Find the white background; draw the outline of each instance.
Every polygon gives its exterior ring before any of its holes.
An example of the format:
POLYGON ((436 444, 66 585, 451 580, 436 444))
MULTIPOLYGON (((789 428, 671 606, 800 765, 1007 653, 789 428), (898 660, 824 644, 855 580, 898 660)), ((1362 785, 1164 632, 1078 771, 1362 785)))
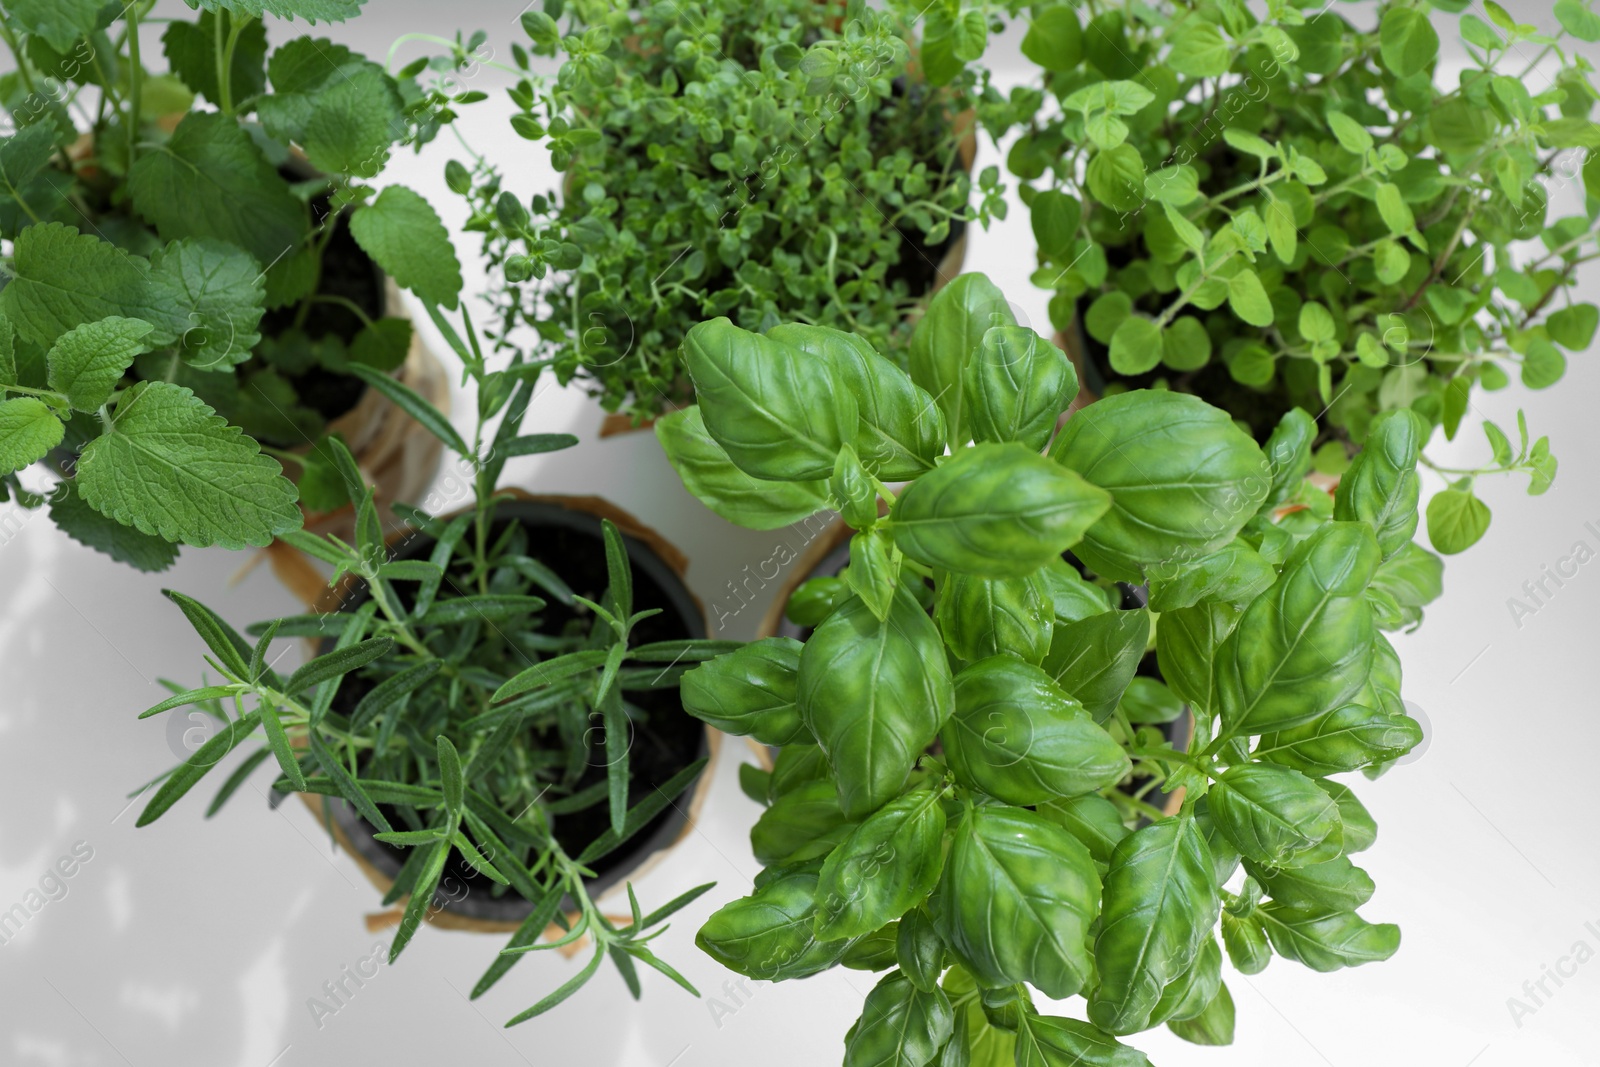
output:
MULTIPOLYGON (((0 536, 0 911, 19 901, 77 841, 94 856, 0 953, 0 1064, 255 1067, 358 1063, 705 1065, 835 1063, 872 976, 841 970, 801 982, 728 991, 731 975, 694 949, 691 934, 714 907, 746 892, 756 869, 745 835, 758 810, 736 788, 740 743, 727 744, 700 829, 637 887, 647 906, 712 878, 719 887, 679 917, 657 948, 709 996, 698 1002, 646 970, 644 1002, 635 1005, 610 967, 555 1014, 507 1032, 500 1024, 571 975, 579 964, 546 954, 526 959, 482 1002, 462 997, 493 958, 500 939, 428 929, 319 1028, 306 1002, 380 941, 362 927, 378 896, 297 802, 270 813, 262 797, 272 772, 264 768, 217 820, 202 820, 211 782, 154 826, 136 831, 127 795, 173 760, 166 722, 134 719, 163 695, 157 677, 197 682, 202 646, 158 590, 171 586, 201 598, 239 625, 294 609, 293 600, 250 555, 188 550, 171 573, 143 577, 67 540, 43 517, 27 519, 7 504, 0 536)), ((1225 973, 1238 1007, 1238 1043, 1230 1050, 1195 1048, 1162 1031, 1133 1039, 1158 1065, 1580 1065, 1600 1059, 1600 855, 1593 827, 1600 679, 1600 562, 1590 562, 1517 626, 1507 601, 1581 541, 1600 552, 1599 455, 1593 409, 1600 373, 1592 355, 1576 357, 1555 390, 1481 395, 1456 443, 1437 442, 1430 455, 1448 466, 1483 462, 1482 416, 1512 428, 1520 405, 1561 458, 1561 475, 1547 497, 1527 499, 1521 477, 1480 484, 1496 518, 1482 544, 1448 563, 1446 592, 1419 633, 1400 638, 1407 698, 1424 712, 1433 732, 1423 756, 1376 783, 1355 782, 1383 831, 1362 861, 1380 886, 1364 914, 1403 926, 1404 945, 1391 962, 1322 976, 1280 959, 1254 979, 1225 973), (1586 961, 1536 1005, 1523 990, 1582 943, 1586 961), (1508 997, 1536 1008, 1514 1021, 1508 997)), ((732 609, 726 584, 804 535, 739 531, 704 511, 681 489, 650 433, 596 441, 600 412, 578 393, 551 390, 532 407, 529 431, 578 433, 581 449, 511 462, 506 481, 541 492, 599 492, 632 511, 689 552, 697 594, 732 609)), ((380 57, 401 31, 486 27, 500 52, 517 36, 518 3, 371 0, 361 21, 327 31, 380 57)), ((1014 203, 1011 220, 971 239, 967 269, 987 271, 1042 330, 1046 295, 1027 284, 1033 249, 1025 212, 1014 203)), ((463 125, 474 144, 503 162, 524 194, 555 185, 546 154, 511 135, 500 100, 472 107, 463 125)), ((424 191, 453 225, 463 214, 441 181, 449 140, 397 162, 386 178, 424 191)), ((1024 71, 1013 36, 990 48, 1002 71, 1024 71)), ((472 238, 458 241, 471 292, 483 285, 472 238)), ((765 602, 732 617, 726 635, 748 637, 765 602)), ((1546 3, 1507 4, 1521 18, 1553 26, 1546 3)), ((1579 296, 1599 297, 1591 271, 1579 296)), ((985 143, 979 166, 1001 158, 985 143)))

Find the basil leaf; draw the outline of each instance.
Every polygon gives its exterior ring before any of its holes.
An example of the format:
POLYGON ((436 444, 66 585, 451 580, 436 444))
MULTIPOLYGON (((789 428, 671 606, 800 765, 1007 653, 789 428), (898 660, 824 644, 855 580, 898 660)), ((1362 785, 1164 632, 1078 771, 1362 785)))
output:
POLYGON ((1093 1025, 1072 1019, 1024 1014, 1017 1031, 1015 1067, 1152 1067, 1144 1054, 1115 1040, 1093 1025))
POLYGON ((1339 911, 1353 911, 1370 900, 1375 888, 1372 879, 1344 855, 1323 862, 1298 868, 1271 869, 1246 861, 1247 868, 1269 897, 1285 905, 1339 911))
POLYGON ((984 335, 991 327, 1016 326, 1015 316, 1001 291, 981 273, 962 274, 938 291, 914 329, 910 343, 909 372, 915 384, 932 396, 943 413, 947 438, 953 450, 971 440, 971 414, 966 410, 965 369, 981 348, 984 335))
POLYGON ((1360 690, 1370 668, 1374 626, 1364 595, 1381 559, 1372 529, 1363 523, 1330 522, 1297 547, 1286 562, 1277 583, 1253 600, 1220 651, 1217 684, 1224 731, 1226 735, 1267 733, 1305 723, 1349 701, 1360 690))
POLYGON ((950 714, 953 698, 950 671, 938 631, 914 596, 902 585, 885 620, 878 620, 857 596, 845 602, 818 627, 801 652, 797 692, 800 715, 829 758, 845 812, 853 817, 869 814, 899 793, 914 765, 950 714))
POLYGON ((796 863, 829 852, 843 836, 841 828, 847 831, 852 825, 839 807, 837 791, 830 782, 821 779, 805 783, 777 798, 762 814, 750 831, 752 850, 758 861, 764 864, 796 863))
POLYGON ((831 368, 835 380, 854 397, 860 421, 854 446, 866 468, 883 481, 911 479, 933 468, 944 451, 945 429, 942 412, 928 393, 914 383, 910 376, 859 337, 825 327, 783 324, 768 331, 766 337, 808 353, 831 368))
POLYGON ((1398 950, 1401 935, 1398 927, 1392 924, 1369 924, 1355 913, 1301 908, 1270 902, 1257 910, 1272 946, 1278 954, 1318 971, 1325 972, 1388 959, 1398 950))
POLYGON ((962 660, 975 661, 1007 652, 1038 665, 1049 651, 1054 607, 1044 568, 1027 577, 999 579, 944 572, 938 574, 935 617, 947 647, 962 660))
POLYGON ((1214 712, 1216 708, 1216 675, 1219 650, 1238 622, 1241 612, 1229 605, 1221 603, 1205 603, 1163 613, 1157 633, 1157 663, 1169 687, 1188 704, 1204 712, 1214 712))
POLYGON ((753 478, 804 483, 830 477, 839 448, 855 441, 859 422, 856 401, 827 363, 791 346, 736 327, 724 317, 692 326, 684 339, 683 350, 707 431, 740 470, 753 478))
POLYGON ((1083 989, 1095 969, 1087 946, 1088 929, 1099 909, 1100 880, 1088 851, 1065 831, 1031 812, 1003 806, 970 809, 955 830, 936 898, 934 917, 941 936, 981 984, 998 987, 1024 980, 1051 998, 1065 998, 1083 989))
POLYGON ((1039 805, 1037 810, 1039 814, 1067 830, 1088 849, 1097 866, 1102 872, 1109 867, 1115 848, 1130 832, 1115 804, 1103 796, 1088 794, 1083 796, 1054 800, 1039 805))
POLYGON ((1139 581, 1145 566, 1171 560, 1183 561, 1218 550, 1230 542, 1266 498, 1271 484, 1268 462, 1256 444, 1221 411, 1190 395, 1172 392, 1140 390, 1108 397, 1073 415, 1051 449, 1051 457, 1112 495, 1110 510, 1090 528, 1074 551, 1095 571, 1114 580, 1139 581))
POLYGON ((1217 918, 1220 905, 1209 849, 1193 818, 1181 817, 1157 821, 1132 833, 1117 846, 1105 883, 1101 929, 1095 941, 1094 955, 1100 981, 1088 1006, 1089 1019, 1099 1028, 1113 1034, 1129 1034, 1147 1028, 1166 986, 1192 967, 1217 918))
POLYGON ((1163 613, 1205 602, 1220 602, 1242 607, 1277 580, 1277 572, 1256 550, 1242 540, 1236 539, 1218 551, 1185 561, 1157 564, 1147 568, 1149 588, 1149 607, 1154 611, 1163 613))
POLYGON ((1069 695, 1080 703, 1096 722, 1103 722, 1112 715, 1133 677, 1147 645, 1150 626, 1150 613, 1142 610, 1117 610, 1094 615, 1074 623, 1058 624, 1053 629, 1051 647, 1042 665, 1044 671, 1069 695))
POLYGON ((1254 758, 1285 766, 1316 777, 1351 771, 1398 758, 1411 751, 1423 738, 1421 726, 1407 715, 1377 711, 1356 702, 1340 707, 1308 723, 1262 737, 1253 753, 1254 758))
MULTIPOLYGON (((945 970, 947 957, 944 943, 926 909, 921 906, 909 910, 895 925, 895 961, 912 984, 924 992, 930 992, 939 987, 939 981, 945 970)), ((935 851, 940 851, 942 864, 942 850, 936 840, 935 851)), ((938 879, 936 870, 930 886, 938 879)))
POLYGON ((1221 915, 1221 931, 1224 945, 1231 964, 1244 975, 1255 975, 1264 970, 1271 962, 1272 951, 1260 919, 1254 913, 1246 915, 1235 915, 1225 909, 1221 915))
POLYGON ((890 528, 902 552, 921 563, 955 572, 995 578, 1026 576, 1074 545, 1105 512, 1110 500, 1107 494, 1020 444, 983 444, 962 450, 935 470, 911 483, 899 496, 890 515, 890 528))
POLYGON ((1166 1022, 1188 1019, 1200 1014, 1220 989, 1222 952, 1214 938, 1208 935, 1193 965, 1179 978, 1167 986, 1152 1016, 1152 1021, 1166 1022))
POLYGON ((752 737, 761 744, 786 746, 809 738, 795 701, 802 649, 801 642, 787 638, 769 638, 714 658, 684 673, 679 685, 685 711, 727 733, 752 737))
POLYGON ((947 821, 937 790, 920 789, 897 798, 856 826, 828 857, 820 871, 817 894, 816 934, 821 941, 864 936, 905 914, 925 899, 936 883, 943 863, 942 842, 947 821))
POLYGON ((1219 830, 1245 858, 1270 867, 1291 867, 1304 865, 1303 857, 1341 829, 1338 805, 1312 780, 1290 768, 1264 763, 1248 763, 1228 769, 1213 785, 1207 796, 1208 809, 1219 830))
POLYGON ((944 991, 936 987, 928 992, 918 989, 904 974, 893 972, 882 979, 866 998, 862 1014, 846 1035, 843 1067, 926 1067, 952 1035, 954 1022, 953 1009, 944 991))
POLYGON ((712 511, 733 523, 753 530, 775 529, 801 521, 827 506, 826 483, 763 480, 752 477, 737 467, 706 429, 699 406, 665 415, 655 421, 655 432, 664 452, 688 490, 712 511))
POLYGON ((772 981, 806 977, 836 965, 852 943, 850 939, 822 942, 814 936, 818 875, 809 871, 780 872, 748 896, 734 901, 715 911, 696 935, 696 944, 717 962, 748 977, 772 981))
POLYGON ((1053 799, 1090 793, 1121 780, 1132 768, 1120 745, 1040 669, 1003 654, 975 663, 954 678, 955 711, 941 733, 946 756, 958 780, 1013 805, 1027 806, 1053 799))
POLYGON ((1077 376, 1066 354, 1027 327, 999 326, 984 332, 980 349, 964 369, 965 407, 970 412, 974 437, 980 441, 1020 443, 1037 452, 1043 449, 1054 432, 1057 420, 1078 392, 1077 376))
POLYGON ((1385 560, 1409 544, 1417 526, 1420 480, 1415 469, 1429 430, 1428 424, 1410 409, 1400 409, 1379 415, 1373 422, 1364 446, 1341 477, 1334 501, 1334 519, 1342 521, 1362 521, 1373 527, 1385 560))
POLYGON ((1322 779, 1318 784, 1335 802, 1339 810, 1342 833, 1342 845, 1344 854, 1354 854, 1365 850, 1374 843, 1377 833, 1376 823, 1359 800, 1349 788, 1340 783, 1322 779))
POLYGON ((1201 1012, 1183 1019, 1175 1019, 1168 1022, 1168 1028, 1177 1036, 1194 1044, 1209 1046, 1227 1046, 1234 1042, 1235 1006, 1227 986, 1219 982, 1214 995, 1201 1012))

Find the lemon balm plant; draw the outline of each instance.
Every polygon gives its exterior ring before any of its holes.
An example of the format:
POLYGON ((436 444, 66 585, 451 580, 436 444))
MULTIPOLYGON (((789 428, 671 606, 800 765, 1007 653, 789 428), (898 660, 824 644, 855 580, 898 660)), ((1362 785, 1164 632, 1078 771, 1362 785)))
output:
POLYGON ((519 1023, 555 1007, 588 981, 608 957, 637 997, 641 964, 695 990, 649 947, 667 917, 712 887, 705 884, 646 914, 629 886, 630 920, 608 918, 595 902, 603 887, 684 829, 677 804, 705 765, 705 728, 684 713, 676 690, 686 667, 731 646, 705 639, 701 609, 639 542, 609 520, 548 514, 550 507, 497 488, 507 459, 571 446, 571 436, 519 432, 544 364, 517 357, 500 370, 487 368, 469 323, 466 343, 446 329, 478 393, 478 422, 470 444, 417 395, 404 396, 406 408, 475 472, 473 505, 456 516, 432 516, 404 507, 413 532, 386 542, 370 490, 341 442, 331 448, 358 509, 355 544, 295 530, 285 540, 331 566, 339 597, 332 611, 270 620, 250 628, 251 642, 193 597, 168 592, 207 646, 214 679, 149 708, 146 717, 193 705, 217 718, 216 732, 187 761, 157 779, 138 825, 161 818, 234 750, 251 749, 223 781, 207 814, 213 814, 266 761, 282 773, 273 788, 325 798, 330 823, 369 865, 389 864, 386 903, 406 902, 389 954, 393 961, 433 914, 441 885, 462 881, 446 911, 469 896, 468 917, 495 919, 515 932, 472 991, 485 994, 528 952, 583 944, 592 954, 577 974, 510 1020, 519 1023), (289 674, 274 669, 286 638, 313 638, 317 653, 289 674), (562 932, 541 944, 552 923, 562 932))
MULTIPOLYGON (((1550 29, 1520 23, 1497 4, 1387 2, 1357 16, 1321 6, 1274 2, 1258 14, 1237 3, 1176 2, 1084 13, 1067 2, 1033 6, 1023 51, 1040 66, 1040 79, 1005 96, 991 90, 979 114, 994 134, 1016 133, 1007 166, 1022 182, 1039 248, 1038 284, 1052 290, 1051 319, 1070 339, 1097 393, 1159 384, 1193 393, 1231 413, 1263 440, 1290 407, 1318 415, 1318 469, 1337 475, 1381 413, 1409 409, 1453 440, 1475 389, 1501 389, 1513 378, 1536 390, 1561 379, 1568 355, 1589 348, 1600 312, 1575 291, 1576 269, 1599 254, 1594 225, 1600 128, 1590 119, 1597 94, 1581 43, 1600 40, 1600 19, 1583 0, 1557 2, 1550 29), (1459 32, 1465 52, 1458 70, 1442 61, 1437 24, 1459 32), (1582 212, 1558 217, 1553 206, 1563 200, 1586 204, 1582 212)), ((1471 488, 1485 474, 1523 471, 1534 495, 1548 489, 1557 465, 1544 437, 1516 446, 1491 423, 1484 465, 1439 472, 1453 483, 1428 506, 1428 537, 1441 553, 1459 552, 1482 536, 1491 515, 1471 488)))
POLYGON ((943 290, 915 329, 908 374, 857 337, 828 328, 786 323, 759 335, 718 319, 691 330, 684 352, 700 403, 657 424, 685 483, 727 516, 754 526, 826 503, 852 527, 846 596, 804 641, 773 637, 707 661, 683 677, 685 706, 719 728, 784 748, 770 773, 746 774, 747 789, 768 803, 750 837, 763 869, 749 896, 722 907, 701 929, 698 943, 717 960, 747 976, 783 982, 840 965, 884 973, 845 1040, 844 1063, 1147 1063, 1123 1038, 1162 1024, 1199 1044, 1231 1041, 1234 1005, 1220 975, 1224 951, 1244 974, 1257 974, 1275 954, 1322 971, 1388 958, 1399 946, 1398 929, 1359 916, 1374 887, 1349 858, 1374 842, 1375 824, 1338 775, 1395 760, 1422 736, 1399 702, 1399 664, 1378 626, 1371 595, 1405 567, 1416 519, 1414 417, 1399 412, 1372 430, 1396 438, 1386 466, 1346 480, 1330 516, 1283 508, 1311 466, 1310 418, 1291 412, 1264 452, 1222 411, 1182 392, 1135 390, 1102 400, 1055 427, 1079 387, 1066 355, 1014 321, 999 291, 970 274, 943 290), (1143 726, 1128 695, 1136 664, 1152 641, 1171 689, 1195 711, 1195 737, 1180 750, 1143 726), (1068 550, 1099 574, 1149 583, 1150 609, 1116 609, 1061 559, 1068 550), (1170 816, 1117 788, 1135 776, 1157 775, 1184 798, 1170 816), (1041 1012, 1035 997, 1086 999, 1087 1022, 1041 1012))
POLYGON ((940 255, 972 211, 957 115, 965 105, 958 85, 934 91, 911 66, 916 11, 794 0, 750 4, 711 0, 671 4, 600 4, 576 0, 522 15, 529 43, 512 54, 525 73, 536 56, 562 59, 554 81, 526 74, 511 91, 514 133, 548 152, 564 188, 523 201, 503 186, 500 158, 454 169, 452 182, 473 204, 469 229, 484 232, 501 335, 531 323, 556 345, 560 379, 584 381, 609 409, 646 417, 690 400, 678 350, 690 326, 722 313, 753 329, 793 320, 850 328, 886 347, 901 331, 905 313, 935 285, 940 255))
POLYGON ((52 517, 72 536, 142 569, 163 570, 182 545, 261 545, 301 524, 295 487, 282 477, 278 458, 294 464, 301 499, 311 511, 330 511, 347 499, 325 443, 326 426, 370 388, 384 394, 411 346, 411 324, 386 303, 384 274, 429 302, 453 306, 462 281, 451 243, 433 208, 407 187, 372 184, 393 151, 428 140, 453 115, 450 96, 420 87, 413 69, 394 76, 345 47, 307 34, 268 47, 267 23, 338 21, 358 14, 360 0, 206 0, 193 18, 155 19, 148 0, 126 5, 15 3, 0 20, 14 67, 0 82, 11 131, 0 144, 0 234, 9 244, 0 309, 0 469, 6 490, 31 507, 41 503, 16 474, 59 447, 64 483, 52 492, 52 517), (157 25, 167 70, 157 73, 152 39, 157 25))

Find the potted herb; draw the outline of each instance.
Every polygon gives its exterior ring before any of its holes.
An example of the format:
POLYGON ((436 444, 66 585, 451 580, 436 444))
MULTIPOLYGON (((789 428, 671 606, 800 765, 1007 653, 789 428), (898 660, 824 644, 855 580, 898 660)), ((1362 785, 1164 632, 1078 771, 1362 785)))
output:
POLYGON ((793 320, 851 328, 883 347, 904 339, 906 313, 959 268, 962 230, 968 218, 973 141, 959 116, 966 104, 958 86, 935 90, 920 75, 912 54, 912 14, 803 0, 756 4, 698 0, 678 5, 559 3, 521 16, 530 44, 512 49, 517 66, 526 73, 532 56, 563 57, 554 82, 525 74, 512 91, 514 132, 548 151, 564 187, 523 201, 502 185, 502 161, 482 159, 453 171, 453 184, 473 205, 469 229, 484 233, 484 254, 499 285, 493 295, 498 339, 532 323, 555 348, 559 380, 584 382, 608 410, 641 420, 692 400, 678 350, 687 330, 704 318, 725 313, 751 329, 793 320))
POLYGON ((640 963, 694 989, 648 946, 664 919, 712 887, 703 885, 646 914, 628 886, 631 919, 613 920, 595 903, 603 890, 685 833, 697 801, 685 795, 706 764, 712 735, 683 711, 677 680, 688 666, 730 646, 706 640, 703 612, 654 538, 616 510, 568 499, 531 498, 496 488, 508 457, 569 446, 571 436, 519 433, 542 366, 519 359, 493 372, 479 359, 477 335, 450 333, 480 396, 478 428, 470 445, 418 396, 401 394, 406 409, 476 472, 474 506, 456 515, 432 517, 403 507, 413 532, 384 541, 372 493, 342 442, 331 447, 358 507, 355 544, 298 530, 284 535, 290 543, 333 566, 333 591, 324 613, 277 619, 250 628, 253 645, 195 599, 169 592, 212 652, 208 660, 219 678, 164 700, 145 715, 195 704, 219 717, 217 734, 159 782, 138 821, 144 826, 164 814, 234 749, 254 747, 217 791, 213 813, 261 763, 272 759, 282 775, 274 788, 321 800, 332 830, 385 892, 385 903, 405 902, 389 957, 393 960, 440 907, 439 924, 513 934, 473 991, 487 991, 527 952, 587 943, 594 954, 570 980, 511 1020, 518 1023, 554 1007, 589 979, 608 955, 637 996, 640 963), (315 640, 314 656, 287 676, 274 671, 275 642, 295 636, 315 640), (441 885, 452 886, 452 901, 440 902, 441 885))
MULTIPOLYGON (((1496 4, 1384 2, 1370 17, 1276 5, 1260 20, 1236 5, 1185 2, 1084 14, 1065 2, 1034 6, 1022 51, 1041 67, 1039 83, 986 97, 979 117, 994 134, 1016 133, 1007 164, 1023 185, 1039 247, 1038 284, 1053 290, 1050 316, 1095 394, 1158 385, 1196 394, 1234 415, 1262 441, 1295 406, 1317 417, 1317 470, 1336 477, 1383 412, 1410 409, 1454 439, 1475 388, 1501 389, 1514 377, 1535 390, 1559 381, 1569 354, 1589 347, 1600 310, 1575 298, 1576 267, 1594 257, 1595 91, 1575 42, 1600 40, 1600 20, 1585 1, 1557 4, 1553 33, 1518 22, 1496 4), (1460 29, 1468 62, 1459 73, 1441 70, 1432 9, 1460 29), (1577 186, 1592 197, 1584 214, 1554 217, 1552 195, 1577 186)), ((1548 488, 1557 466, 1544 437, 1515 448, 1498 426, 1488 424, 1489 459, 1467 470, 1432 467, 1452 483, 1428 505, 1429 538, 1440 553, 1460 552, 1482 536, 1491 515, 1471 487, 1484 474, 1524 471, 1535 495, 1548 488)))
MULTIPOLYGON (((884 973, 846 1039, 846 1064, 964 1062, 969 1055, 1022 1064, 1148 1062, 1121 1039, 1161 1024, 1200 1044, 1231 1041, 1234 1009, 1219 970, 1224 951, 1249 975, 1278 955, 1324 971, 1386 958, 1398 948, 1399 930, 1359 916, 1373 883, 1349 858, 1372 843, 1376 827, 1351 790, 1330 776, 1388 765, 1422 737, 1399 703, 1399 663, 1377 627, 1369 595, 1404 568, 1415 523, 1414 450, 1386 449, 1395 469, 1344 480, 1332 519, 1284 509, 1311 465, 1309 418, 1291 412, 1264 451, 1222 411, 1179 391, 1134 390, 1099 401, 1056 428, 1079 386, 1064 353, 1012 322, 994 287, 971 275, 947 287, 915 329, 909 375, 858 338, 823 327, 786 324, 759 335, 718 319, 692 329, 684 353, 700 403, 657 424, 688 429, 671 459, 692 489, 753 526, 829 502, 852 528, 845 593, 804 641, 772 637, 710 660, 683 676, 685 706, 718 728, 784 747, 772 771, 745 774, 749 789, 770 803, 750 835, 763 869, 749 896, 724 906, 700 929, 699 944, 721 963, 752 977, 782 982, 840 965, 884 973), (1134 668, 1152 640, 1172 692, 1196 711, 1195 737, 1182 748, 1160 742, 1131 715, 1134 668), (1158 611, 1115 608, 1060 558, 1068 549, 1098 574, 1143 580, 1158 611), (1136 774, 1158 778, 1183 798, 1171 815, 1117 788, 1136 774), (1037 1013, 1033 990, 1055 1000, 1084 995, 1088 1022, 1037 1013)), ((1403 411, 1373 425, 1374 434, 1414 425, 1403 411)))
MULTIPOLYGON (((0 145, 0 234, 10 245, 0 297, 0 471, 10 492, 34 505, 16 473, 55 449, 61 483, 51 513, 68 534, 138 566, 159 570, 175 558, 176 544, 262 545, 302 523, 294 486, 280 476, 279 460, 291 464, 302 507, 316 515, 349 503, 325 442, 330 432, 342 435, 389 492, 419 493, 433 469, 388 394, 396 375, 442 398, 443 377, 415 340, 394 284, 405 286, 430 303, 454 306, 462 280, 450 241, 432 206, 406 187, 372 185, 393 151, 427 141, 452 114, 448 95, 419 86, 413 69, 397 75, 328 40, 301 35, 270 48, 260 3, 215 2, 191 19, 159 20, 166 73, 152 72, 148 0, 126 5, 18 5, 0 21, 15 67, 0 86, 13 130, 0 145)), ((360 3, 292 0, 267 6, 278 17, 335 20, 357 13, 360 3)))

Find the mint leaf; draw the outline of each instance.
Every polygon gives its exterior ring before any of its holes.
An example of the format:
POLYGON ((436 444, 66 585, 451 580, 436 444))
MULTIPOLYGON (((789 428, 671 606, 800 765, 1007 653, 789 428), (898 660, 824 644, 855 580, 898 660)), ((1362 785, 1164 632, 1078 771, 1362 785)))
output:
POLYGON ((159 572, 168 569, 177 559, 178 547, 162 539, 120 524, 91 508, 76 491, 71 481, 60 484, 49 507, 51 518, 70 538, 143 572, 159 572))
POLYGON ((88 36, 100 27, 99 18, 102 11, 107 5, 101 0, 7 0, 8 22, 27 35, 37 35, 59 52, 65 52, 79 40, 88 36))
POLYGON ((48 405, 35 397, 19 397, 0 402, 0 474, 8 474, 22 469, 42 458, 62 441, 64 433, 63 424, 48 405))
POLYGON ((311 276, 292 270, 290 253, 299 247, 309 232, 307 212, 238 121, 218 113, 194 112, 184 118, 167 144, 144 152, 129 173, 128 186, 135 210, 155 227, 164 241, 188 238, 217 238, 245 249, 265 268, 269 306, 279 306, 303 295, 311 276))
POLYGON ((386 164, 389 147, 405 133, 401 99, 390 78, 375 65, 365 64, 332 80, 316 96, 301 142, 310 162, 325 173, 351 175, 361 178, 374 178, 386 164))
MULTIPOLYGON (((16 238, 10 282, 0 292, 0 310, 9 317, 23 338, 47 349, 63 334, 81 324, 115 316, 163 321, 150 306, 148 291, 149 263, 98 238, 57 222, 25 228, 16 238)), ((162 331, 149 339, 154 346, 170 342, 175 338, 162 331)))
POLYGON ((65 333, 50 350, 47 359, 49 385, 52 389, 65 395, 75 410, 89 412, 95 411, 108 401, 114 389, 136 357, 150 348, 145 340, 155 328, 142 320, 120 317, 110 317, 99 321, 81 325, 65 333))
POLYGON ((355 72, 366 64, 359 56, 348 49, 327 39, 305 36, 289 41, 274 51, 267 67, 274 91, 258 103, 258 113, 268 132, 280 141, 299 143, 303 141, 307 125, 316 107, 315 94, 332 78, 355 72))
POLYGON ((404 186, 390 186, 370 205, 356 211, 350 218, 351 232, 364 251, 402 287, 410 289, 427 303, 455 308, 462 281, 459 264, 447 231, 434 210, 421 195, 404 186))
POLYGON ((298 17, 313 23, 319 21, 338 22, 357 17, 365 0, 186 0, 190 7, 211 12, 225 10, 234 14, 260 18, 264 13, 288 20, 298 17))
POLYGON ((209 239, 190 239, 172 243, 152 256, 149 289, 152 301, 164 310, 171 333, 176 336, 183 360, 199 369, 222 369, 245 362, 261 339, 259 329, 265 295, 264 276, 254 258, 236 247, 209 239))
MULTIPOLYGON (((162 36, 163 47, 171 70, 191 91, 220 106, 215 21, 219 16, 208 11, 202 13, 196 22, 173 21, 162 36)), ((265 25, 259 21, 250 21, 242 27, 234 44, 230 81, 232 99, 236 104, 264 92, 266 82, 265 71, 267 46, 265 25)))
POLYGON ((303 36, 285 43, 274 52, 269 63, 269 72, 275 96, 309 93, 319 88, 332 76, 351 65, 364 63, 362 58, 345 46, 327 39, 303 36))
POLYGON ((232 549, 268 545, 275 536, 301 527, 294 486, 282 475, 280 465, 187 389, 164 382, 142 382, 129 391, 119 405, 110 431, 86 445, 79 462, 77 482, 86 502, 97 511, 146 533, 204 548, 213 544, 232 549))

